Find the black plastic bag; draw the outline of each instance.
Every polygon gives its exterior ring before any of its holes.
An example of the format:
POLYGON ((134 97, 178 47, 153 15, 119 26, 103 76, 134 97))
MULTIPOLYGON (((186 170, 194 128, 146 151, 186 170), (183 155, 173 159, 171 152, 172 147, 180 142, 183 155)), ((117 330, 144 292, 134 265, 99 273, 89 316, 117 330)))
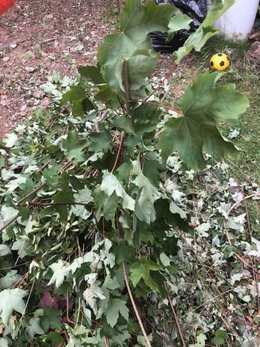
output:
POLYGON ((207 0, 155 0, 156 4, 159 5, 167 3, 171 4, 182 11, 185 14, 189 16, 192 20, 189 30, 181 30, 175 33, 172 39, 168 40, 168 33, 156 32, 149 33, 149 36, 152 40, 152 44, 154 49, 163 53, 171 53, 181 47, 190 35, 198 28, 205 18, 207 14, 208 9, 207 0))

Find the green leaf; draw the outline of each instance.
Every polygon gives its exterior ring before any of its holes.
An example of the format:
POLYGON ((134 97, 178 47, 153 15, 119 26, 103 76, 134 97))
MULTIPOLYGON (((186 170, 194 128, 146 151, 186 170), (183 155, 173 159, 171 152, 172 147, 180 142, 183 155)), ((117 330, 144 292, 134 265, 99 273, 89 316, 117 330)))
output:
POLYGON ((113 253, 115 254, 116 260, 116 261, 118 264, 122 264, 122 261, 125 260, 130 263, 131 262, 132 262, 136 255, 136 251, 134 247, 133 246, 128 244, 124 241, 122 241, 117 244, 116 242, 113 246, 113 253))
POLYGON ((82 87, 78 86, 72 86, 69 91, 64 94, 60 102, 61 104, 62 105, 63 105, 70 101, 71 102, 78 100, 81 100, 85 98, 86 93, 84 89, 82 87))
MULTIPOLYGON (((129 93, 130 99, 137 99, 146 96, 145 87, 145 82, 146 77, 151 75, 156 65, 158 59, 157 54, 151 54, 149 51, 149 56, 144 50, 143 54, 139 53, 139 52, 135 55, 129 58, 127 62, 128 77, 129 93)), ((123 83, 125 86, 125 80, 123 77, 123 83)))
POLYGON ((202 333, 201 333, 197 336, 196 337, 196 343, 194 344, 190 344, 189 347, 205 347, 205 343, 207 339, 206 335, 202 333))
POLYGON ((131 263, 130 270, 130 278, 132 283, 135 288, 142 278, 144 282, 150 289, 154 290, 158 290, 159 288, 157 284, 153 279, 151 276, 150 272, 154 271, 158 271, 160 270, 160 266, 153 262, 148 258, 148 257, 145 256, 141 257, 139 261, 132 264, 131 263))
POLYGON ((133 134, 134 131, 133 128, 132 122, 130 118, 125 116, 121 116, 121 117, 114 119, 112 124, 120 129, 125 131, 125 132, 129 134, 133 134))
POLYGON ((112 146, 112 139, 111 135, 109 131, 103 127, 101 127, 100 132, 90 134, 89 137, 87 144, 88 149, 94 152, 107 152, 112 146))
POLYGON ((162 133, 159 139, 159 146, 161 149, 161 155, 165 163, 169 155, 175 151, 177 151, 182 159, 187 165, 195 170, 200 170, 204 168, 206 163, 203 153, 204 150, 211 155, 217 160, 231 156, 237 151, 233 144, 229 142, 221 136, 217 127, 219 121, 238 118, 240 114, 244 113, 248 106, 248 101, 246 97, 236 91, 233 85, 219 86, 214 85, 221 75, 218 72, 202 74, 192 86, 188 88, 183 98, 181 105, 183 113, 183 117, 170 119, 165 125, 165 129, 162 133))
POLYGON ((61 329, 61 324, 62 326, 61 319, 61 313, 58 309, 50 307, 44 307, 43 311, 44 311, 42 316, 40 318, 40 324, 46 333, 47 332, 51 329, 61 329))
POLYGON ((8 339, 6 338, 0 337, 0 347, 6 347, 10 346, 9 343, 8 339))
POLYGON ((171 19, 168 26, 169 28, 169 33, 173 33, 182 29, 186 29, 189 30, 190 28, 190 24, 192 21, 192 19, 188 16, 182 13, 176 13, 171 19))
POLYGON ((87 141, 80 138, 77 131, 71 130, 68 134, 66 139, 62 141, 62 146, 61 148, 65 154, 68 160, 74 160, 78 163, 83 161, 87 158, 84 157, 83 150, 87 145, 87 141))
POLYGON ((179 64, 182 59, 186 56, 194 49, 199 52, 209 39, 217 34, 217 31, 214 30, 210 27, 206 27, 200 26, 196 31, 196 32, 189 36, 184 45, 178 49, 179 50, 175 53, 177 58, 175 62, 179 64))
POLYGON ((86 93, 84 89, 82 87, 78 86, 72 86, 69 91, 64 94, 61 100, 61 105, 63 105, 67 103, 67 102, 71 102, 72 104, 72 111, 75 116, 84 116, 85 112, 91 110, 96 109, 96 105, 88 98, 86 97, 86 93))
POLYGON ((0 289, 7 289, 13 287, 21 278, 21 277, 17 272, 17 270, 12 270, 5 275, 5 276, 0 278, 0 289))
MULTIPOLYGON (((125 5, 120 14, 120 31, 122 32, 106 36, 98 51, 98 61, 102 67, 101 71, 105 81, 118 95, 124 95, 124 85, 122 75, 123 66, 124 62, 135 56, 142 55, 138 58, 134 58, 135 62, 138 60, 138 66, 143 77, 148 77, 151 71, 151 67, 154 63, 157 55, 152 49, 151 43, 147 35, 151 31, 168 31, 168 23, 172 15, 175 11, 174 7, 169 5, 161 6, 157 6, 153 1, 149 1, 147 5, 142 5, 140 0, 127 0, 125 5), (144 59, 145 55, 148 65, 148 69, 143 65, 144 59)), ((129 84, 129 90, 140 89, 142 84, 138 76, 134 76, 138 79, 138 86, 129 84)), ((134 62, 130 60, 130 68, 132 72, 134 62)))
POLYGON ((78 69, 79 74, 84 77, 88 80, 94 84, 101 84, 105 83, 99 67, 93 66, 80 66, 78 69))
POLYGON ((7 289, 0 292, 0 316, 4 325, 7 326, 13 310, 20 313, 21 314, 23 314, 25 309, 25 304, 23 298, 27 295, 27 291, 17 288, 13 289, 7 289))
POLYGON ((0 156, 0 169, 4 167, 5 165, 5 161, 4 157, 0 156))
POLYGON ((85 186, 84 188, 79 190, 78 192, 74 194, 74 198, 75 202, 80 202, 89 203, 93 201, 92 193, 90 189, 85 186))
POLYGON ((68 213, 68 208, 67 204, 71 204, 74 202, 74 198, 72 188, 69 183, 69 176, 65 171, 60 178, 60 182, 59 191, 55 194, 54 194, 52 198, 55 203, 56 203, 55 208, 58 212, 60 215, 61 219, 66 220, 68 213))
POLYGON ((0 225, 5 223, 6 222, 12 219, 17 215, 19 211, 14 208, 10 206, 3 205, 1 208, 0 213, 0 225))
POLYGON ((56 167, 53 167, 49 168, 45 168, 43 172, 43 176, 48 184, 49 185, 52 187, 56 187, 58 184, 59 180, 58 169, 56 167))
POLYGON ((101 185, 101 191, 103 191, 109 198, 114 192, 117 196, 122 198, 122 204, 123 208, 128 209, 134 211, 135 209, 135 202, 133 198, 132 198, 127 194, 119 180, 113 174, 106 171, 103 176, 103 179, 101 185))
POLYGON ((100 85, 99 87, 99 91, 96 95, 96 98, 112 108, 113 109, 118 109, 121 105, 119 101, 118 95, 116 94, 108 84, 104 84, 106 85, 100 85))
POLYGON ((128 322, 129 314, 129 309, 127 308, 126 301, 118 298, 114 298, 110 300, 109 303, 107 310, 107 316, 106 314, 107 323, 113 328, 116 324, 119 318, 119 314, 120 315, 128 322))
POLYGON ((32 339, 36 336, 34 335, 42 335, 45 333, 40 325, 40 318, 38 317, 34 317, 30 319, 28 325, 26 327, 26 331, 31 339, 32 339))
POLYGON ((65 343, 65 342, 64 338, 61 335, 56 332, 53 331, 45 335, 44 342, 50 342, 52 343, 51 346, 56 346, 61 345, 62 347, 65 343))
POLYGON ((133 123, 134 127, 134 130, 137 136, 140 138, 144 137, 144 134, 149 133, 153 133, 156 128, 162 114, 162 111, 157 107, 150 105, 143 104, 135 109, 132 114, 133 123))
POLYGON ((3 244, 0 244, 0 257, 2 257, 6 255, 11 254, 11 250, 10 249, 7 245, 3 244))
POLYGON ((103 289, 114 290, 120 288, 120 284, 115 276, 114 279, 113 277, 112 279, 110 275, 107 275, 104 282, 102 287, 103 289))
POLYGON ((15 133, 12 133, 8 134, 4 137, 3 142, 5 145, 5 147, 10 148, 14 147, 18 142, 18 138, 16 134, 15 133))
POLYGON ((68 264, 62 260, 60 260, 56 263, 54 263, 49 266, 53 273, 52 277, 51 278, 48 283, 48 285, 55 284, 55 285, 57 288, 64 282, 65 278, 68 274, 70 270, 69 269, 68 264))
POLYGON ((218 33, 217 31, 212 28, 215 22, 228 8, 234 4, 235 0, 212 0, 210 5, 209 10, 205 19, 197 30, 191 35, 189 37, 186 41, 183 46, 179 48, 177 52, 175 53, 177 58, 176 61, 177 64, 194 49, 199 52, 201 49, 209 39, 218 33))
POLYGON ((119 203, 119 198, 114 192, 111 196, 107 196, 104 192, 100 190, 99 186, 95 191, 94 196, 97 209, 96 216, 97 220, 99 221, 102 215, 103 215, 106 220, 114 222, 116 210, 119 203))
POLYGON ((218 345, 222 345, 226 344, 226 340, 228 336, 227 332, 224 330, 217 330, 214 337, 212 341, 213 343, 218 345))
POLYGON ((133 161, 133 168, 131 174, 136 177, 133 182, 139 189, 138 194, 136 201, 135 209, 135 213, 137 217, 140 221, 143 221, 148 224, 155 221, 156 217, 154 205, 155 201, 160 198, 161 194, 159 191, 143 173, 141 169, 139 161, 133 161))
POLYGON ((143 170, 144 175, 149 179, 154 186, 158 187, 159 185, 160 179, 160 175, 159 170, 161 169, 161 165, 157 159, 153 158, 152 154, 151 156, 147 155, 144 159, 143 170))

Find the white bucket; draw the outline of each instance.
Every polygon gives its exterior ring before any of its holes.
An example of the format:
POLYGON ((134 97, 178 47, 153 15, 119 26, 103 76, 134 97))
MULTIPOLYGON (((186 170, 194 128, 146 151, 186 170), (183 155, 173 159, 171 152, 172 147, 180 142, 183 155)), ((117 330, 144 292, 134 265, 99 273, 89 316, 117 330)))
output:
POLYGON ((226 37, 235 40, 245 40, 250 33, 253 27, 259 4, 259 0, 236 0, 235 4, 230 7, 215 23, 214 26, 219 30, 224 33, 226 37))

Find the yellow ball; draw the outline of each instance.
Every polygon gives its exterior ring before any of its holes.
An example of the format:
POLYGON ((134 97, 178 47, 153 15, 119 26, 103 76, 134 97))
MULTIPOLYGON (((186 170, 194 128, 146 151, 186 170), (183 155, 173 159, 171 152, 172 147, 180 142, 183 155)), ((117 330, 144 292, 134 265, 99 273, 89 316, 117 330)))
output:
POLYGON ((225 71, 230 65, 230 61, 228 57, 225 53, 217 53, 212 56, 210 60, 210 68, 213 70, 221 71, 225 71))

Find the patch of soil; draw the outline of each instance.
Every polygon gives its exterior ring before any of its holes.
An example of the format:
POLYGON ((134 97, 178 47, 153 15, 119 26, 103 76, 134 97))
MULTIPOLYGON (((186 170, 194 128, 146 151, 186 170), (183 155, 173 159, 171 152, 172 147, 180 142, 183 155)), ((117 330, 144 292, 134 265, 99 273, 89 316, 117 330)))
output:
POLYGON ((46 106, 50 101, 41 90, 40 86, 47 81, 47 77, 55 71, 59 72, 63 75, 75 75, 77 66, 95 63, 96 50, 104 35, 112 31, 116 10, 113 6, 113 0, 73 0, 69 1, 61 0, 20 0, 12 9, 0 17, 0 139, 19 121, 30 116, 37 107, 46 106))

